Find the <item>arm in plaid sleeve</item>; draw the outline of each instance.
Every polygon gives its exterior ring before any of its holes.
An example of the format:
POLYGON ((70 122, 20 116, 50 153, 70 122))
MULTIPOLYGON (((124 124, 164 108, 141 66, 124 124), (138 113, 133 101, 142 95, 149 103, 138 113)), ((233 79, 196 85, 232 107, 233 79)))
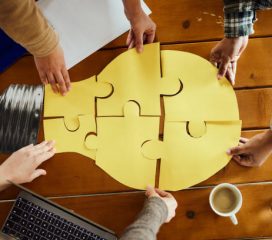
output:
POLYGON ((255 1, 251 0, 224 0, 224 29, 225 37, 230 38, 243 36, 247 36, 254 33, 253 26, 254 21, 256 20, 255 13, 255 1))

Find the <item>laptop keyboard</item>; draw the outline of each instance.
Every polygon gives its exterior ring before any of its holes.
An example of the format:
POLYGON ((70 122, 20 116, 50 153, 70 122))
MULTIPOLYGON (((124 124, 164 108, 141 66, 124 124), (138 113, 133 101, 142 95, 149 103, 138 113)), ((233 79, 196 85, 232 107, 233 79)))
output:
POLYGON ((14 236, 16 238, 22 240, 107 240, 73 223, 68 221, 57 215, 43 208, 32 203, 21 197, 18 197, 12 210, 2 230, 5 234, 14 236))

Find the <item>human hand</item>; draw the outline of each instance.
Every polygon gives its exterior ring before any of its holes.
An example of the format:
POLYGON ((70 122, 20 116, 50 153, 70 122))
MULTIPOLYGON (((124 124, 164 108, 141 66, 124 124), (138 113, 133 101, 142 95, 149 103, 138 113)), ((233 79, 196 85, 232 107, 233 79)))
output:
POLYGON ((233 86, 235 83, 235 78, 237 66, 237 62, 239 58, 245 49, 248 43, 248 36, 242 36, 244 37, 230 38, 225 38, 218 43, 211 51, 210 58, 211 63, 212 63, 217 67, 219 68, 217 77, 220 79, 224 76, 230 81, 233 86))
POLYGON ((168 213, 167 218, 165 222, 167 223, 170 222, 173 217, 175 217, 175 211, 178 205, 177 206, 177 202, 175 199, 172 194, 169 193, 156 188, 154 188, 150 186, 148 186, 146 191, 146 195, 148 198, 153 197, 158 197, 163 200, 167 207, 168 211, 168 213))
POLYGON ((62 95, 66 95, 67 92, 71 89, 70 78, 67 70, 65 65, 64 54, 62 49, 59 45, 58 47, 56 47, 54 51, 47 56, 43 57, 34 57, 35 62, 41 81, 45 84, 50 84, 52 88, 52 90, 56 93, 60 92, 62 95))
POLYGON ((238 146, 230 149, 226 152, 230 155, 232 155, 232 159, 236 161, 239 164, 243 166, 250 167, 257 167, 262 165, 267 159, 271 153, 272 151, 272 131, 270 130, 269 130, 265 132, 260 134, 256 135, 250 139, 242 138, 240 138, 240 142, 238 146))
POLYGON ((15 152, 5 161, 0 166, 0 189, 8 185, 8 180, 14 183, 19 184, 30 182, 42 175, 46 175, 46 171, 42 169, 37 169, 41 164, 50 158, 55 154, 54 141, 46 141, 34 146, 32 144, 21 149, 15 152))
POLYGON ((134 13, 131 17, 128 13, 127 16, 131 24, 131 28, 128 35, 126 43, 129 49, 135 47, 136 47, 137 52, 140 53, 143 51, 143 44, 146 43, 151 43, 155 40, 156 25, 151 19, 148 15, 145 14, 143 10, 142 10, 138 13, 134 13))

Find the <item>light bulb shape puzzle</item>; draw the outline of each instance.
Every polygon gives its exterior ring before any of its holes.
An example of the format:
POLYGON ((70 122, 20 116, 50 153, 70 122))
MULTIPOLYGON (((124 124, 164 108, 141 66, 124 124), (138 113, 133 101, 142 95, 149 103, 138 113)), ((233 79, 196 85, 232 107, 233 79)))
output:
POLYGON ((241 124, 235 92, 226 78, 217 79, 217 69, 206 60, 194 54, 178 51, 165 50, 161 51, 158 43, 144 45, 144 53, 138 54, 134 48, 124 52, 107 65, 99 75, 79 82, 73 83, 71 93, 64 97, 54 94, 48 86, 45 90, 45 112, 44 129, 46 140, 56 139, 57 152, 76 152, 95 160, 96 164, 115 179, 125 185, 137 189, 145 189, 148 184, 155 185, 156 173, 159 180, 159 188, 167 190, 179 190, 189 187, 207 179, 225 166, 229 162, 231 157, 226 154, 227 149, 238 144, 241 131, 241 124), (163 139, 160 142, 160 120, 164 124, 163 139), (164 111, 161 111, 161 103, 159 99, 163 99, 164 111), (157 159, 161 159, 160 170, 157 165, 157 159))

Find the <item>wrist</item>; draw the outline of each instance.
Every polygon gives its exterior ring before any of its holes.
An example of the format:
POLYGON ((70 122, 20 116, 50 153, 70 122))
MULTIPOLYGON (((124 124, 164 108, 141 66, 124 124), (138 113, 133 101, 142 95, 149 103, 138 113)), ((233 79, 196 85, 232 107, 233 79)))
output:
POLYGON ((3 190, 9 186, 10 184, 8 181, 8 180, 5 174, 4 173, 3 168, 0 164, 0 191, 3 190))
POLYGON ((124 3, 125 9, 124 7, 125 14, 127 18, 130 22, 140 17, 144 14, 145 14, 141 6, 140 0, 139 2, 138 0, 133 4, 129 4, 125 2, 127 1, 124 1, 124 3))
POLYGON ((233 43, 240 41, 244 41, 248 39, 248 36, 239 36, 235 37, 225 37, 225 39, 233 43))
POLYGON ((271 151, 272 149, 272 130, 270 129, 268 130, 266 130, 263 135, 264 143, 265 141, 266 146, 270 147, 271 151))

